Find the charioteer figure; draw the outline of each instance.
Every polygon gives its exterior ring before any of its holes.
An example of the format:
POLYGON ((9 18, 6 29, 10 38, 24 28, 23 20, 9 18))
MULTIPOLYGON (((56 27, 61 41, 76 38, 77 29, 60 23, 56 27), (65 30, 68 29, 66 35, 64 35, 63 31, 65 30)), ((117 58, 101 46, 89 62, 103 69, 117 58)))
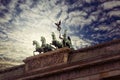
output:
POLYGON ((67 38, 67 30, 65 30, 63 35, 62 36, 60 32, 61 30, 61 25, 60 27, 61 23, 61 20, 57 23, 54 24, 57 26, 57 30, 59 31, 59 37, 62 41, 63 48, 64 47, 68 47, 73 49, 71 39, 69 35, 67 38))
POLYGON ((60 33, 61 27, 60 26, 61 24, 61 20, 57 23, 54 24, 57 26, 57 29, 60 33))

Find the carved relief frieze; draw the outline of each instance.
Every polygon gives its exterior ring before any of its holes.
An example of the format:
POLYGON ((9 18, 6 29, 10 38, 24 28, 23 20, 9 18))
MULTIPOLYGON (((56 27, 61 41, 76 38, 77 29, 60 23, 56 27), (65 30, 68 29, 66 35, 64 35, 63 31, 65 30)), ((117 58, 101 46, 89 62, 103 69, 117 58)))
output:
POLYGON ((30 71, 35 69, 47 67, 62 63, 66 63, 68 59, 69 50, 70 49, 67 48, 62 50, 61 48, 62 51, 57 50, 59 51, 57 52, 56 50, 54 54, 54 52, 52 53, 46 53, 42 54, 45 56, 39 56, 35 58, 34 57, 28 60, 26 60, 24 61, 26 65, 26 71, 30 71), (67 49, 68 49, 67 51, 66 49, 67 49))

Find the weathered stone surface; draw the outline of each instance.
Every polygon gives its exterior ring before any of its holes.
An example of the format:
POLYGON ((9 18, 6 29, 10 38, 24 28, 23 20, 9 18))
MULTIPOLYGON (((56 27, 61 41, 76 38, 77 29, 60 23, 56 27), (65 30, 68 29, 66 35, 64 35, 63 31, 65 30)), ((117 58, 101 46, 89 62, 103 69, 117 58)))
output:
POLYGON ((77 50, 70 55, 70 62, 75 62, 81 60, 90 58, 94 58, 103 56, 107 55, 120 53, 120 40, 115 40, 117 41, 114 41, 103 44, 98 45, 91 47, 78 50, 77 50))
POLYGON ((103 44, 98 45, 91 47, 78 50, 74 51, 72 51, 68 48, 64 48, 56 50, 57 51, 47 52, 47 53, 34 56, 28 58, 24 60, 25 64, 25 66, 17 69, 20 69, 18 70, 10 70, 10 72, 7 70, 3 72, 0 75, 0 79, 3 80, 110 80, 108 79, 113 80, 111 79, 120 80, 116 78, 120 78, 120 40, 117 40, 103 44), (17 71, 19 72, 19 75, 16 75, 17 71), (12 77, 8 76, 6 75, 12 75, 10 76, 12 77), (117 76, 119 77, 114 77, 117 76), (13 71, 13 75, 12 73, 13 71), (5 77, 6 76, 6 79, 5 77))
POLYGON ((25 73, 24 70, 25 72, 24 67, 25 69, 24 65, 19 65, 21 66, 17 66, 10 68, 0 71, 0 80, 15 80, 12 78, 16 78, 14 77, 19 76, 25 73))
POLYGON ((40 68, 38 69, 43 68, 49 66, 51 66, 62 63, 66 63, 68 60, 68 55, 70 51, 70 49, 68 48, 63 48, 53 51, 41 54, 35 56, 29 57, 25 60, 24 59, 25 64, 25 68, 27 72, 28 71, 34 70, 40 68))

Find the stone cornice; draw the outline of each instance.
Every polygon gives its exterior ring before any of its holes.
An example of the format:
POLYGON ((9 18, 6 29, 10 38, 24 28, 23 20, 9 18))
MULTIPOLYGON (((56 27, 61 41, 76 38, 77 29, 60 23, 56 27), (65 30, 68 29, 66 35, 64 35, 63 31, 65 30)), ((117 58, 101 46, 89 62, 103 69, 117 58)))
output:
POLYGON ((37 77, 41 77, 50 75, 60 73, 66 71, 68 71, 73 70, 77 68, 81 69, 91 67, 89 66, 101 65, 107 63, 111 63, 111 61, 114 62, 115 61, 119 61, 120 59, 120 53, 116 53, 118 54, 112 54, 104 56, 96 57, 92 59, 88 59, 75 62, 70 63, 66 63, 55 65, 50 67, 46 67, 41 69, 37 69, 37 70, 31 72, 27 72, 27 73, 23 75, 24 77, 20 79, 24 80, 25 78, 25 80, 31 78, 31 79, 37 77))

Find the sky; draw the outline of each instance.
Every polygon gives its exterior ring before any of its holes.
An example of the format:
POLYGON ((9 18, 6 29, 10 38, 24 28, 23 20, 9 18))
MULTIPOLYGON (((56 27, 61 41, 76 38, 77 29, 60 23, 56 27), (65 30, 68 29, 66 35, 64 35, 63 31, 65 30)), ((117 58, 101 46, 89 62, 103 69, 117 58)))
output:
POLYGON ((56 28, 57 28, 55 24, 53 24, 57 22, 60 20, 62 21, 61 26, 62 29, 61 34, 63 34, 64 30, 67 29, 67 35, 71 37, 73 46, 76 49, 82 48, 84 47, 91 46, 116 39, 120 39, 120 1, 118 0, 0 0, 0 59, 8 61, 21 63, 23 59, 27 58, 25 57, 33 56, 33 52, 35 49, 32 43, 33 40, 37 40, 41 45, 40 38, 43 35, 46 39, 47 43, 51 43, 52 38, 51 37, 51 32, 55 32, 57 38, 59 41, 58 37, 59 33, 56 28))

